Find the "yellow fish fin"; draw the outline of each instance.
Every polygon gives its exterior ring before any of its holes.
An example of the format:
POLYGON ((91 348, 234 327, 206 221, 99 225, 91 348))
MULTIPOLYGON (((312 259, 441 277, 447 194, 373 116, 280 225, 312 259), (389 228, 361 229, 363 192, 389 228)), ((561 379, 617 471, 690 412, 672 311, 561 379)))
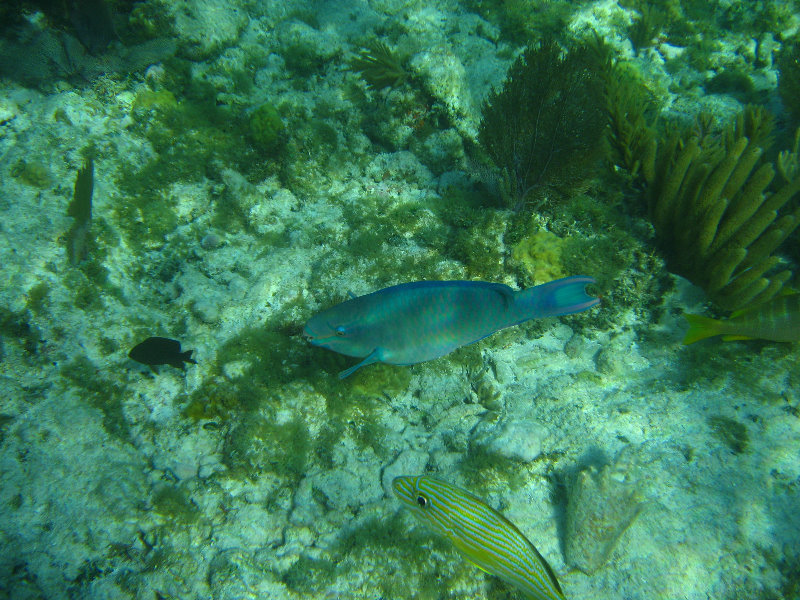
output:
POLYGON ((452 543, 461 554, 466 561, 475 567, 486 573, 493 574, 484 566, 483 566, 473 558, 472 554, 474 550, 464 543, 462 539, 455 535, 451 535, 450 538, 452 543))
POLYGON ((491 575, 492 573, 482 566, 481 565, 462 553, 463 558, 470 564, 475 567, 482 571, 491 575))
POLYGON ((723 322, 704 316, 692 314, 684 314, 685 317, 689 324, 689 329, 684 338, 682 344, 687 345, 703 339, 722 334, 723 322))
POLYGON ((722 338, 723 341, 730 341, 749 340, 756 339, 750 336, 742 335, 731 334, 729 335, 723 335, 722 338))

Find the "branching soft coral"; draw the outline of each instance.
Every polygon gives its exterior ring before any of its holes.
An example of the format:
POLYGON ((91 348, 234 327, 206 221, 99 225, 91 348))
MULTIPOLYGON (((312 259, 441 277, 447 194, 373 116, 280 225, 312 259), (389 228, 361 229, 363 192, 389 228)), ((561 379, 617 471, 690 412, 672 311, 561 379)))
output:
POLYGON ((781 259, 773 252, 800 223, 800 207, 785 215, 779 213, 800 191, 800 176, 772 188, 775 171, 772 163, 762 161, 762 154, 771 142, 772 118, 763 108, 747 107, 727 129, 719 141, 698 128, 672 136, 657 152, 653 164, 644 166, 651 219, 668 259, 670 269, 704 288, 714 302, 724 309, 732 310, 764 302, 778 294, 792 274, 788 269, 780 268, 781 259))
POLYGON ((349 68, 360 75, 366 83, 367 87, 379 90, 389 87, 393 89, 401 86, 408 78, 408 73, 403 64, 402 60, 384 43, 378 40, 372 40, 368 47, 362 49, 357 56, 351 60, 349 68))

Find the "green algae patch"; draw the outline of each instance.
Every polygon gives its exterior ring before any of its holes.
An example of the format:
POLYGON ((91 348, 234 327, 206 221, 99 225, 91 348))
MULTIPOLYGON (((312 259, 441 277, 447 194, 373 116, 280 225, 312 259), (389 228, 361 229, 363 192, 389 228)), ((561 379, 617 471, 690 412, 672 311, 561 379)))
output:
POLYGON ((26 294, 26 308, 34 315, 41 315, 49 306, 50 302, 49 298, 52 290, 50 284, 44 282, 40 282, 29 288, 26 294))
POLYGON ((42 341, 42 335, 40 330, 33 322, 30 311, 26 310, 14 312, 5 307, 0 307, 0 361, 3 357, 2 341, 9 338, 15 339, 22 349, 31 357, 35 357, 38 353, 40 345, 42 341))
POLYGON ((368 448, 373 450, 377 456, 383 460, 389 460, 391 456, 390 448, 387 447, 386 442, 387 436, 390 431, 388 427, 381 422, 375 415, 374 409, 365 411, 357 410, 353 411, 355 417, 350 428, 350 434, 359 450, 363 451, 368 448), (363 414, 364 418, 361 419, 357 418, 363 414))
POLYGON ((165 0, 155 0, 148 2, 141 2, 135 3, 127 23, 128 32, 133 41, 142 41, 162 37, 172 38, 177 36, 175 29, 174 19, 165 0))
POLYGON ((259 148, 269 153, 278 152, 285 142, 286 134, 284 124, 278 111, 271 103, 264 103, 254 110, 250 116, 248 122, 250 137, 259 148))
POLYGON ((195 522, 201 514, 199 507, 191 500, 186 491, 182 486, 164 483, 156 485, 151 494, 150 501, 155 512, 177 523, 188 524, 195 522))
POLYGON ((488 21, 496 24, 502 29, 502 37, 520 45, 527 43, 532 39, 538 39, 547 35, 561 34, 567 29, 571 15, 575 10, 575 3, 568 0, 469 0, 468 6, 488 21), (537 15, 535 19, 531 18, 533 14, 537 15))
POLYGON ((182 410, 183 416, 194 421, 207 421, 226 422, 239 414, 256 410, 259 405, 267 395, 266 388, 245 378, 235 382, 228 381, 221 377, 215 377, 201 386, 191 394, 182 410))
POLYGON ((74 307, 89 312, 102 310, 106 305, 107 298, 113 298, 125 304, 122 290, 108 281, 109 272, 104 263, 106 252, 98 243, 96 239, 90 236, 87 240, 87 245, 90 253, 88 258, 81 263, 78 267, 67 272, 63 279, 64 287, 70 290, 74 307), (96 248, 99 252, 91 253, 91 248, 96 248))
POLYGON ((337 569, 337 562, 322 558, 315 558, 301 554, 296 562, 281 575, 281 580, 290 590, 302 594, 310 594, 321 591, 334 580, 337 569))
MULTIPOLYGON (((325 395, 328 405, 328 414, 334 420, 348 424, 347 431, 358 448, 362 450, 370 447, 381 459, 389 459, 390 450, 386 443, 389 430, 382 420, 382 410, 389 398, 400 394, 407 390, 411 380, 411 372, 409 368, 392 365, 370 365, 370 368, 357 371, 352 377, 349 389, 345 393, 329 391, 325 395)), ((339 385, 348 385, 337 378, 339 385)))
POLYGON ((422 600, 436 600, 442 597, 441 590, 452 588, 456 578, 464 573, 463 561, 456 558, 456 551, 444 540, 413 521, 404 511, 399 510, 390 516, 382 518, 372 517, 346 530, 341 534, 332 550, 335 556, 340 557, 338 575, 344 577, 349 569, 366 561, 374 562, 377 568, 370 570, 368 586, 379 590, 383 598, 416 598, 422 600))
POLYGON ((386 444, 388 429, 381 420, 380 403, 386 401, 385 397, 378 397, 372 394, 366 394, 354 387, 349 387, 348 382, 340 380, 334 375, 326 375, 324 380, 314 381, 314 391, 326 399, 326 427, 323 431, 322 437, 318 436, 316 440, 315 452, 321 456, 326 464, 332 464, 332 455, 329 449, 325 449, 321 440, 326 439, 335 443, 348 436, 360 450, 372 449, 378 457, 387 458, 390 451, 386 444))
POLYGON ((125 397, 125 386, 102 376, 100 371, 87 357, 77 356, 71 361, 63 365, 60 370, 60 374, 73 390, 78 391, 83 399, 91 406, 99 410, 102 414, 103 426, 107 433, 127 442, 130 440, 130 429, 123 410, 123 401, 125 397))
POLYGON ((583 370, 577 373, 576 373, 574 377, 576 382, 582 383, 586 383, 588 385, 598 386, 602 385, 603 381, 603 377, 594 371, 583 370))
POLYGON ((335 465, 334 454, 334 450, 344 435, 345 428, 344 424, 341 420, 331 419, 324 424, 314 438, 314 444, 313 455, 317 462, 323 469, 328 470, 333 469, 335 465))
POLYGON ((735 69, 725 69, 712 77, 705 83, 704 87, 709 94, 727 94, 734 97, 744 104, 757 102, 759 99, 753 81, 750 76, 743 72, 735 69))
POLYGON ((352 393, 372 398, 383 398, 396 395, 407 390, 411 380, 411 370, 407 367, 394 365, 378 364, 372 368, 359 370, 354 375, 352 393))
POLYGON ((500 240, 504 227, 500 222, 501 217, 493 211, 483 211, 484 213, 476 218, 472 226, 455 227, 451 230, 450 243, 444 251, 450 256, 464 265, 467 273, 467 278, 489 281, 497 280, 499 275, 503 270, 503 254, 500 240))
MULTIPOLYGON (((268 419, 287 397, 294 397, 286 388, 294 382, 306 381, 311 385, 306 389, 325 398, 326 405, 319 408, 330 415, 326 440, 333 441, 343 430, 343 417, 353 403, 348 394, 348 386, 336 377, 337 372, 346 367, 347 358, 334 353, 309 347, 299 336, 299 327, 285 328, 267 325, 245 329, 220 347, 209 380, 185 399, 181 414, 188 419, 223 425, 232 424, 233 429, 225 441, 226 462, 234 475, 251 477, 266 469, 291 478, 298 478, 312 451, 325 454, 318 441, 311 445, 307 427, 300 418, 287 424, 271 425, 268 419), (289 455, 284 455, 283 450, 271 440, 284 440, 286 446, 298 444, 289 455)), ((364 431, 364 440, 377 439, 377 435, 364 431)))
POLYGON ((273 473, 288 480, 292 486, 296 485, 305 473, 311 450, 311 441, 308 427, 299 417, 285 423, 277 423, 273 420, 259 415, 250 415, 232 429, 226 436, 222 451, 222 461, 228 468, 234 477, 244 477, 254 480, 264 473, 273 473))
POLYGON ((331 361, 334 357, 345 358, 328 351, 314 352, 300 335, 302 327, 292 324, 284 326, 271 322, 264 325, 246 328, 223 344, 217 352, 217 369, 221 372, 226 364, 243 362, 239 375, 228 378, 240 383, 246 378, 265 387, 284 385, 303 378, 313 378, 327 369, 336 373, 337 366, 345 363, 337 361, 333 367, 331 361))
POLYGON ((721 416, 710 416, 707 421, 712 430, 713 434, 721 441, 735 454, 740 454, 746 451, 749 444, 749 435, 745 425, 737 421, 727 417, 721 416))
POLYGON ((246 328, 231 338, 218 349, 212 377, 202 386, 192 393, 183 409, 183 415, 193 420, 229 421, 241 414, 253 412, 266 402, 274 400, 274 395, 271 391, 300 378, 305 360, 302 351, 306 348, 298 338, 268 325, 246 328))
POLYGON ((41 189, 49 187, 52 183, 52 179, 49 171, 45 164, 35 160, 29 161, 22 159, 13 165, 10 172, 12 176, 19 181, 29 186, 41 189))
POLYGON ((146 89, 137 93, 132 104, 131 109, 134 114, 141 117, 141 113, 155 112, 164 113, 169 113, 178 109, 178 102, 174 94, 168 90, 161 90, 155 91, 146 89))
MULTIPOLYGON (((160 178, 153 173, 140 172, 141 179, 135 176, 124 176, 120 184, 122 191, 130 200, 117 205, 113 210, 124 237, 135 255, 150 249, 163 247, 166 241, 175 231, 179 223, 178 216, 175 207, 161 190, 150 188, 146 181, 153 183, 160 178)), ((151 167, 145 167, 144 171, 149 171, 151 167)))
MULTIPOLYGON (((282 158, 283 126, 274 107, 257 109, 249 120, 244 111, 216 105, 216 92, 213 87, 199 83, 177 70, 168 70, 167 74, 174 88, 181 88, 182 94, 166 89, 157 91, 143 90, 137 95, 132 105, 133 132, 145 138, 153 149, 153 157, 143 165, 124 170, 117 184, 125 200, 114 207, 114 213, 126 240, 135 252, 163 246, 180 224, 177 204, 180 200, 170 189, 176 184, 202 184, 208 181, 221 182, 225 168, 232 168, 244 174, 251 181, 259 181, 278 171, 278 160, 282 158)), ((212 209, 215 213, 226 212, 231 206, 221 206, 215 196, 212 209)), ((244 221, 240 219, 228 224, 235 227, 244 221)))
MULTIPOLYGON (((398 245, 405 240, 412 240, 424 247, 439 250, 443 245, 445 231, 437 221, 431 218, 430 212, 421 201, 411 201, 393 207, 391 202, 378 195, 367 195, 357 204, 344 205, 342 209, 344 219, 353 232, 346 249, 351 255, 370 259, 383 267, 387 261, 385 247, 398 245)), ((391 261, 397 260, 397 256, 392 256, 391 261)), ((392 268, 385 271, 392 274, 392 268)))
POLYGON ((501 481, 504 487, 513 490, 520 488, 525 482, 527 474, 525 463, 510 458, 490 449, 484 444, 470 443, 466 452, 458 463, 458 469, 464 477, 471 492, 479 496, 487 496, 497 482, 501 481))

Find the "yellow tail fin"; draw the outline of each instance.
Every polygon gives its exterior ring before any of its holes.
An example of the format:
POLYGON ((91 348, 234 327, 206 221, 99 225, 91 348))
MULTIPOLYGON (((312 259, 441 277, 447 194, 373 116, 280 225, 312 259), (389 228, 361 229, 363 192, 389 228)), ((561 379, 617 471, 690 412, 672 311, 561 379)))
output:
POLYGON ((683 344, 687 345, 709 337, 713 337, 722 333, 722 322, 708 317, 692 314, 684 314, 689 324, 689 328, 683 340, 683 344))

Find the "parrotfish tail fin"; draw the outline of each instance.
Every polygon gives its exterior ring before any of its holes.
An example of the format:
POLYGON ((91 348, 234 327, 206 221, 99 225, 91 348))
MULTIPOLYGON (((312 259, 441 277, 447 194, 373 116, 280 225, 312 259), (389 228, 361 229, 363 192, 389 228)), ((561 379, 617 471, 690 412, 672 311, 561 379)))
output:
POLYGON ((367 365, 381 361, 382 352, 377 348, 365 358, 357 364, 345 370, 341 371, 338 375, 339 379, 344 379, 360 368, 367 365))
POLYGON ((197 364, 197 361, 192 358, 192 356, 193 350, 189 350, 184 352, 181 354, 181 359, 186 362, 193 364, 197 364))
POLYGON ((689 324, 689 328, 683 340, 683 345, 688 345, 703 339, 721 334, 722 332, 721 328, 722 322, 708 317, 692 314, 685 314, 684 316, 687 320, 689 324))
POLYGON ((596 282, 594 278, 587 276, 573 276, 556 280, 517 292, 515 298, 515 304, 521 321, 533 318, 564 315, 580 312, 599 304, 600 299, 586 294, 585 286, 596 282))

